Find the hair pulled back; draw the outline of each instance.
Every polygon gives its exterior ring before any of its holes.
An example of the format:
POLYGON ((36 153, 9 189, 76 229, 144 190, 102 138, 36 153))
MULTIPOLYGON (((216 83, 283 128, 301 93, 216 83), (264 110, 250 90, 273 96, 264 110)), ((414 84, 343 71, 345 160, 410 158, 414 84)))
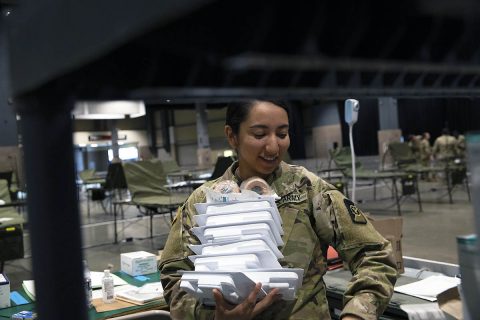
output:
POLYGON ((226 116, 226 122, 225 124, 231 127, 234 134, 238 135, 241 123, 245 121, 248 116, 251 109, 258 103, 264 102, 268 102, 273 104, 283 109, 287 112, 287 116, 289 115, 289 111, 287 105, 284 101, 280 101, 260 99, 251 99, 253 100, 248 100, 229 103, 227 107, 226 116))

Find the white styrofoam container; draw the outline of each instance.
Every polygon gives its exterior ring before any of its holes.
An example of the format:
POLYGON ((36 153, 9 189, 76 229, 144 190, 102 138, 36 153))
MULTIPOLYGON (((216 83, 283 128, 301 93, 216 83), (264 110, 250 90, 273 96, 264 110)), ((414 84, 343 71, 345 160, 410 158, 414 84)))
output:
POLYGON ((205 269, 213 271, 228 270, 238 270, 242 271, 248 269, 262 269, 266 268, 273 269, 281 268, 281 266, 273 252, 268 248, 259 248, 244 252, 240 254, 236 253, 226 254, 196 255, 189 256, 189 259, 194 262, 195 270, 205 270, 205 269), (198 265, 201 268, 197 268, 198 265))
POLYGON ((212 290, 215 288, 221 291, 225 299, 233 304, 238 304, 245 300, 248 295, 253 289, 256 283, 262 283, 262 288, 258 296, 259 299, 263 298, 271 289, 278 288, 283 300, 294 300, 297 290, 301 287, 303 279, 303 269, 291 268, 283 268, 281 269, 261 269, 241 272, 229 271, 179 271, 182 275, 180 288, 192 294, 202 303, 206 305, 215 305, 212 290))
POLYGON ((195 254, 199 255, 218 254, 222 254, 243 253, 250 250, 258 248, 269 248, 275 255, 279 259, 284 257, 280 250, 276 246, 272 239, 260 234, 256 236, 249 240, 236 240, 224 242, 216 243, 209 243, 205 244, 195 245, 190 244, 189 247, 195 254))
POLYGON ((267 209, 255 210, 247 210, 235 212, 223 213, 213 213, 197 215, 193 215, 193 219, 197 226, 202 226, 209 225, 209 226, 228 223, 232 223, 232 224, 236 221, 247 221, 254 222, 263 218, 267 219, 271 218, 275 223, 279 231, 283 236, 283 229, 281 223, 280 217, 278 216, 273 208, 265 208, 267 209))
POLYGON ((213 243, 223 241, 238 239, 243 235, 254 234, 266 234, 273 239, 278 247, 284 244, 279 231, 274 221, 271 219, 264 219, 253 222, 247 222, 228 224, 224 224, 215 226, 191 227, 192 232, 197 236, 201 243, 213 243))
POLYGON ((155 255, 145 251, 138 251, 134 252, 126 253, 121 254, 121 271, 122 271, 132 276, 135 276, 149 274, 157 272, 157 260, 155 255))

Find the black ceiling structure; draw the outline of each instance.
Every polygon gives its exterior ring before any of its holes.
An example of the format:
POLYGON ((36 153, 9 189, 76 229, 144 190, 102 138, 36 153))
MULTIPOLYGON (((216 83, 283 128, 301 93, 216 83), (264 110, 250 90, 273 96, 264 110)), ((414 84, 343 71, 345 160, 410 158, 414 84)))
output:
MULTIPOLYGON (((480 30, 480 2, 472 0, 450 1, 446 0, 366 1, 301 1, 294 4, 288 1, 237 1, 226 0, 222 1, 199 1, 189 10, 185 0, 183 10, 189 12, 180 16, 173 15, 165 22, 150 20, 149 29, 133 35, 117 32, 117 43, 91 47, 75 45, 89 58, 82 61, 72 59, 73 64, 56 75, 68 75, 76 93, 83 98, 142 98, 149 104, 177 104, 197 102, 224 102, 236 98, 263 97, 301 99, 392 96, 400 98, 449 97, 475 97, 480 95, 480 42, 476 40, 480 30)), ((59 59, 65 60, 61 44, 56 43, 56 35, 44 35, 54 53, 58 51, 59 59)), ((81 28, 69 30, 78 33, 62 35, 73 45, 85 37, 81 28)), ((89 13, 98 9, 96 2, 83 11, 76 8, 88 22, 89 13)), ((103 31, 92 26, 88 29, 91 35, 103 31)), ((109 24, 107 16, 100 28, 109 24)), ((115 26, 106 31, 118 30, 115 26)))

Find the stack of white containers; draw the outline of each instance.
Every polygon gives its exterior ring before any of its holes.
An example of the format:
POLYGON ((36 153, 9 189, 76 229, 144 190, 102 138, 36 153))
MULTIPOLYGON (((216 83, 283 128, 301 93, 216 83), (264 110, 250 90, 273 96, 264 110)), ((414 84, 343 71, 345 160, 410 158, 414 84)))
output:
POLYGON ((284 257, 277 247, 283 245, 282 235, 283 235, 282 221, 276 205, 274 196, 259 196, 251 191, 247 199, 221 196, 222 203, 215 202, 199 203, 195 204, 197 215, 193 216, 196 226, 192 230, 200 241, 201 245, 190 245, 191 250, 196 254, 189 257, 194 264, 196 271, 183 271, 180 285, 182 289, 192 294, 202 303, 206 305, 215 305, 212 292, 214 288, 220 290, 226 300, 233 304, 238 304, 245 300, 258 282, 262 283, 262 288, 257 299, 262 299, 271 289, 278 288, 283 299, 288 300, 294 299, 297 289, 301 286, 303 278, 303 269, 282 268, 278 260, 284 257))

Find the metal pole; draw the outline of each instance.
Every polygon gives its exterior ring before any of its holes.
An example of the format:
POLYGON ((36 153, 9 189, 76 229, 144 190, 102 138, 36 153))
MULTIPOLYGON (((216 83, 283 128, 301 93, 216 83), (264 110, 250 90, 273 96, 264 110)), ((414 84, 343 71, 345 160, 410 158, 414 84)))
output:
POLYGON ((109 121, 110 131, 111 131, 112 151, 113 155, 112 159, 112 163, 116 163, 121 161, 119 155, 118 133, 118 130, 116 126, 116 121, 117 120, 113 119, 109 121))
POLYGON ((66 98, 62 91, 47 87, 28 95, 18 97, 15 102, 23 123, 22 130, 25 155, 27 186, 27 200, 32 252, 33 273, 35 284, 37 311, 40 319, 87 319, 86 296, 84 288, 79 211, 76 194, 72 137, 72 126, 70 113, 74 101, 66 98))

